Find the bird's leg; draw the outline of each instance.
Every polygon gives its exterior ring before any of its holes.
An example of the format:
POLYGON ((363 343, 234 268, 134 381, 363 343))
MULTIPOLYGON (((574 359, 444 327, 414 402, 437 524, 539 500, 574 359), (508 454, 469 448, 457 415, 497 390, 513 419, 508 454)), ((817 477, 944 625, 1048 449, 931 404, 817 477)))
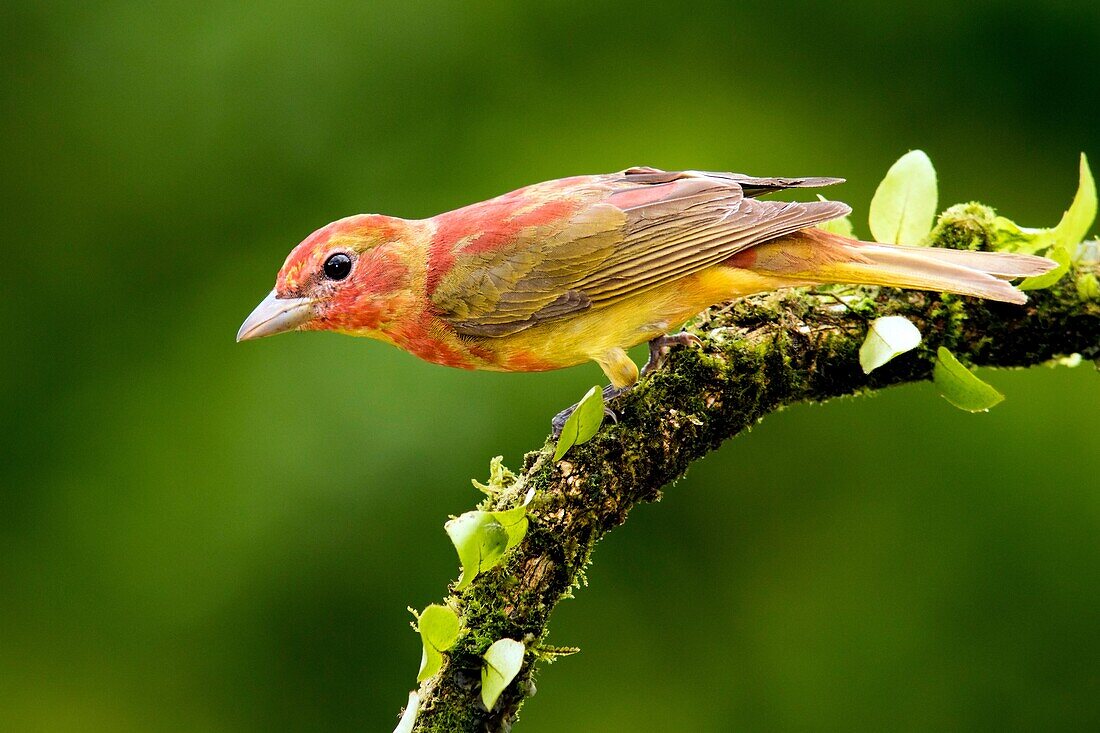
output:
POLYGON ((649 358, 641 370, 641 375, 646 375, 662 367, 672 347, 677 345, 702 347, 702 342, 698 337, 686 331, 659 336, 649 341, 649 358))
MULTIPOLYGON (((604 411, 605 417, 609 418, 612 422, 617 423, 618 419, 617 415, 606 403, 628 390, 630 388, 619 388, 612 385, 608 385, 603 389, 604 411)), ((578 403, 567 408, 556 415, 552 420, 552 435, 556 439, 560 436, 566 421, 569 417, 578 407, 578 403)))
MULTIPOLYGON (((639 371, 624 349, 614 347, 596 360, 612 383, 603 389, 604 414, 614 422, 618 422, 616 413, 606 404, 631 389, 638 380, 639 371)), ((640 372, 642 376, 662 367, 672 346, 702 346, 702 341, 695 335, 685 331, 659 336, 649 341, 649 359, 640 372)), ((553 436, 556 440, 560 435, 568 418, 579 407, 577 403, 557 414, 552 420, 553 436)))

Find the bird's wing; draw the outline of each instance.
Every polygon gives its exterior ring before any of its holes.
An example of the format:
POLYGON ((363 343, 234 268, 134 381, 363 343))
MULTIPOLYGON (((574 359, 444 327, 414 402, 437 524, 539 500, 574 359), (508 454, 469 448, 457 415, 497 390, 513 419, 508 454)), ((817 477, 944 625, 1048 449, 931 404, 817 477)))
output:
POLYGON ((460 333, 476 336, 502 336, 591 308, 599 308, 687 276, 724 261, 738 251, 850 212, 842 202, 827 201, 807 203, 760 201, 744 194, 746 190, 765 192, 789 187, 824 185, 837 179, 755 179, 728 173, 668 172, 636 167, 617 174, 551 181, 437 217, 429 264, 428 292, 440 316, 460 333))

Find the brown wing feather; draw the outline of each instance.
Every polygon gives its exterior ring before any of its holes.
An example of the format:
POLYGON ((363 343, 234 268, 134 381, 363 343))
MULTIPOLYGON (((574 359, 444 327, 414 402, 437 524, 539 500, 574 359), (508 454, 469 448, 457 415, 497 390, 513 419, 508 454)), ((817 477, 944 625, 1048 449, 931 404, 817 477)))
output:
POLYGON ((444 317, 461 333, 476 336, 501 336, 590 308, 602 307, 687 276, 724 261, 740 250, 848 213, 848 205, 833 201, 804 203, 760 201, 745 195, 743 185, 758 191, 832 183, 838 179, 755 179, 735 174, 710 174, 695 172, 669 172, 637 168, 597 179, 604 190, 598 201, 581 209, 565 226, 541 232, 536 227, 497 251, 458 256, 454 269, 432 297, 444 317))

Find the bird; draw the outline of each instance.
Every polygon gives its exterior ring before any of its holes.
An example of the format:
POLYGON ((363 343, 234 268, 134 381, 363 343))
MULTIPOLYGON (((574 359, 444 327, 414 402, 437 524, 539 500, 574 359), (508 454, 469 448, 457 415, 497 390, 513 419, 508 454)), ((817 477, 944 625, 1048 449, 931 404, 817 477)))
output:
MULTIPOLYGON (((851 212, 843 201, 780 201, 761 198, 771 193, 839 184, 844 179, 821 177, 763 178, 728 172, 669 171, 639 166, 608 174, 573 176, 530 185, 497 197, 421 220, 363 213, 339 219, 313 232, 290 252, 278 273, 274 288, 241 324, 238 342, 290 331, 331 331, 385 341, 429 362, 457 368, 512 372, 540 372, 595 361, 610 381, 604 396, 613 397, 635 385, 641 372, 626 350, 648 341, 651 357, 642 374, 656 367, 675 344, 699 344, 690 332, 669 332, 711 306, 753 294, 786 288, 827 284, 873 285, 936 291, 1020 304, 1027 299, 1009 280, 1044 273, 1057 265, 1052 260, 1030 255, 865 242, 817 227, 851 212)), ((554 419, 558 430, 568 410, 554 419)))

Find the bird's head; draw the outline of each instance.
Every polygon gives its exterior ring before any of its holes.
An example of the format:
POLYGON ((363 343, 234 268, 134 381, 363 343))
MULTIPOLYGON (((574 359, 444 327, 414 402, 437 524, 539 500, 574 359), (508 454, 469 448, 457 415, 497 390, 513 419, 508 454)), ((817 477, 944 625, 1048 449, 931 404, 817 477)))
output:
POLYGON ((408 283, 410 270, 407 249, 410 242, 411 223, 401 219, 376 215, 356 215, 336 221, 314 232, 291 251, 278 274, 275 287, 245 320, 237 334, 237 342, 295 330, 331 330, 375 336, 399 306, 395 301, 408 283))

